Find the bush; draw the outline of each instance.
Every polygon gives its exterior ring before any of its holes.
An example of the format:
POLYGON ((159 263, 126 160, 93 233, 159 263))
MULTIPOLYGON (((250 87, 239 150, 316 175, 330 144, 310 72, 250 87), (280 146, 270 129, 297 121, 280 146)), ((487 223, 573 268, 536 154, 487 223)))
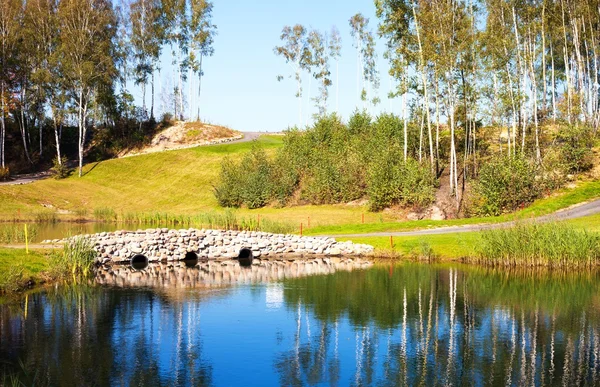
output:
POLYGON ((369 206, 372 211, 377 211, 396 204, 421 208, 428 206, 435 200, 435 177, 429 165, 422 165, 410 158, 405 163, 399 152, 387 151, 372 164, 369 170, 369 206))
POLYGON ((263 207, 270 201, 272 196, 271 191, 272 183, 271 171, 272 167, 263 149, 254 146, 250 152, 246 154, 239 164, 228 158, 224 159, 221 166, 221 171, 219 183, 214 188, 214 193, 220 205, 224 207, 239 207, 244 204, 251 209, 263 207))
POLYGON ((8 167, 0 167, 0 181, 5 181, 9 179, 10 177, 10 171, 8 167))
POLYGON ((67 177, 71 174, 72 170, 71 169, 67 167, 67 158, 62 156, 60 164, 58 161, 58 158, 54 158, 53 161, 53 165, 52 170, 54 173, 54 178, 58 180, 59 179, 63 179, 67 177))
POLYGON ((479 176, 474 187, 474 210, 477 215, 484 216, 497 216, 503 213, 517 210, 529 204, 539 197, 541 184, 536 181, 537 169, 532 161, 519 154, 514 156, 503 156, 495 157, 483 164, 479 172, 479 176))
POLYGON ((560 129, 560 131, 557 135, 556 138, 560 151, 562 161, 565 165, 568 173, 577 173, 589 170, 593 165, 593 154, 592 150, 593 144, 593 131, 586 127, 582 126, 568 126, 560 129))

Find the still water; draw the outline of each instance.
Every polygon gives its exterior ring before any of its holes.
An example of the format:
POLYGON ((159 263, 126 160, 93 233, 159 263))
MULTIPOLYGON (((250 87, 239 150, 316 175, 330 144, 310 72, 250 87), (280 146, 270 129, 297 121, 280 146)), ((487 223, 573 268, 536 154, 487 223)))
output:
POLYGON ((74 386, 93 385, 303 386, 488 385, 600 385, 600 275, 596 272, 576 273, 502 272, 457 266, 373 265, 357 260, 273 263, 263 262, 246 271, 231 264, 159 265, 138 273, 126 268, 103 271, 96 286, 81 288, 59 288, 31 295, 19 303, 0 306, 0 360, 5 366, 5 372, 18 373, 25 384, 74 386))

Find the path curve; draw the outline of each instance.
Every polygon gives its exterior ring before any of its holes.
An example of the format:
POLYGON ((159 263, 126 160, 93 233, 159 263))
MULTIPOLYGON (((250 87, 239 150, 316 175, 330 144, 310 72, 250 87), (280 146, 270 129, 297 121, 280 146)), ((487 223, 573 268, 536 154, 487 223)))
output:
MULTIPOLYGON (((459 226, 442 227, 438 228, 409 231, 399 232, 379 232, 356 234, 330 235, 333 237, 338 238, 373 237, 404 236, 418 236, 447 234, 472 232, 509 227, 517 223, 517 221, 507 221, 509 222, 482 224, 478 224, 459 226)), ((578 204, 565 209, 560 210, 554 213, 537 217, 530 220, 542 223, 551 221, 575 219, 595 214, 600 213, 600 199, 592 201, 578 204)))

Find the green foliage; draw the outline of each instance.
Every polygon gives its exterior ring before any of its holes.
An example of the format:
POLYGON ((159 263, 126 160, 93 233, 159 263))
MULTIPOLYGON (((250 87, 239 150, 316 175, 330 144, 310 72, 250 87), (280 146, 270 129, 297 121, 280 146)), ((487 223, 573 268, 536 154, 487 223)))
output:
POLYGON ((49 223, 53 224, 58 222, 58 218, 57 214, 53 211, 40 211, 42 212, 37 212, 35 215, 35 221, 38 223, 49 223))
POLYGON ((577 173, 591 169, 593 165, 593 154, 592 149, 594 140, 593 135, 593 131, 589 128, 585 126, 567 126, 562 128, 556 136, 556 140, 559 146, 561 159, 565 165, 567 173, 577 173))
POLYGON ((221 170, 220 181, 214 188, 215 195, 220 205, 224 207, 239 207, 245 204, 249 209, 259 208, 265 206, 271 198, 271 172, 272 166, 266 155, 265 151, 257 146, 254 146, 251 151, 244 156, 240 163, 237 163, 228 158, 224 159, 221 165, 221 170))
POLYGON ((372 211, 378 211, 390 206, 397 204, 422 208, 432 203, 435 199, 435 177, 428 165, 421 165, 416 161, 409 158, 405 164, 398 152, 392 150, 385 152, 369 167, 369 206, 372 211))
POLYGON ((71 239, 65 244, 62 252, 57 252, 51 255, 50 262, 50 270, 49 275, 56 280, 71 280, 75 283, 90 279, 94 273, 94 261, 97 256, 97 252, 93 248, 93 244, 89 239, 82 237, 76 237, 71 239))
POLYGON ((107 222, 116 221, 117 219, 117 215, 115 211, 111 208, 103 207, 99 208, 94 209, 94 218, 98 221, 102 221, 107 222))
POLYGON ((291 198, 312 204, 329 204, 344 203, 363 198, 368 195, 372 203, 371 208, 377 210, 396 204, 419 207, 428 206, 434 199, 435 178, 427 165, 421 165, 412 159, 404 163, 403 148, 403 121, 394 115, 384 114, 373 121, 367 113, 356 111, 346 126, 336 114, 320 117, 313 126, 304 131, 292 129, 285 134, 283 148, 279 150, 272 163, 261 153, 255 150, 245 157, 239 165, 229 159, 222 162, 220 183, 215 187, 215 195, 221 206, 232 207, 245 205, 251 208, 258 208, 276 200, 281 205, 289 204, 291 198))
POLYGON ((13 292, 18 291, 22 287, 24 280, 24 269, 22 265, 17 264, 8 268, 6 271, 4 271, 0 277, 0 293, 9 292, 13 292))
POLYGON ((513 156, 497 156, 484 163, 479 172, 479 176, 474 188, 475 197, 474 202, 475 214, 482 216, 497 216, 503 213, 517 210, 531 203, 539 197, 541 184, 536 181, 536 174, 538 170, 532 162, 520 154, 513 156))
MULTIPOLYGON (((20 224, 18 225, 10 225, 0 226, 0 244, 10 244, 25 243, 25 224, 20 224)), ((38 228, 35 226, 27 225, 28 239, 30 241, 35 239, 38 233, 38 228)))
POLYGON ((541 224, 537 223, 521 223, 509 228, 490 230, 482 232, 477 247, 481 263, 493 266, 537 266, 560 267, 596 267, 600 262, 600 234, 577 230, 572 226, 562 223, 541 224))
POLYGON ((58 158, 54 158, 53 161, 53 165, 52 170, 54 173, 54 178, 58 180, 66 178, 70 175, 72 171, 67 165, 67 158, 62 156, 60 164, 58 161, 58 158))
POLYGON ((5 181, 9 179, 10 177, 10 169, 7 167, 0 167, 0 181, 5 181))

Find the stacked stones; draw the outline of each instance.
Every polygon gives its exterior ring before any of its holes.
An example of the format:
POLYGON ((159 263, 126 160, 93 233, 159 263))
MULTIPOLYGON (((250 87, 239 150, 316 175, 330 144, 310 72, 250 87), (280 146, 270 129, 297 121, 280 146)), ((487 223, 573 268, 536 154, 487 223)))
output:
MULTIPOLYGON (((273 257, 277 256, 296 257, 357 256, 367 255, 373 252, 373 246, 345 242, 341 243, 332 238, 324 237, 306 237, 250 231, 235 231, 184 229, 177 230, 165 228, 140 230, 134 232, 128 231, 104 232, 96 234, 82 236, 90 239, 99 255, 98 260, 102 263, 113 263, 128 262, 136 253, 146 256, 150 262, 184 260, 187 254, 191 252, 201 259, 225 259, 237 258, 242 248, 248 248, 252 250, 254 257, 273 257)), ((61 241, 44 241, 56 243, 61 241)))
POLYGON ((236 260, 214 261, 202 262, 191 267, 179 262, 152 264, 142 271, 137 271, 128 266, 103 266, 99 268, 96 277, 96 282, 103 285, 123 287, 182 288, 192 288, 215 287, 234 284, 250 284, 267 282, 318 274, 331 274, 337 271, 350 271, 369 267, 373 264, 369 261, 358 258, 337 258, 333 257, 294 261, 284 260, 254 260, 253 265, 248 268, 241 267, 236 260))

